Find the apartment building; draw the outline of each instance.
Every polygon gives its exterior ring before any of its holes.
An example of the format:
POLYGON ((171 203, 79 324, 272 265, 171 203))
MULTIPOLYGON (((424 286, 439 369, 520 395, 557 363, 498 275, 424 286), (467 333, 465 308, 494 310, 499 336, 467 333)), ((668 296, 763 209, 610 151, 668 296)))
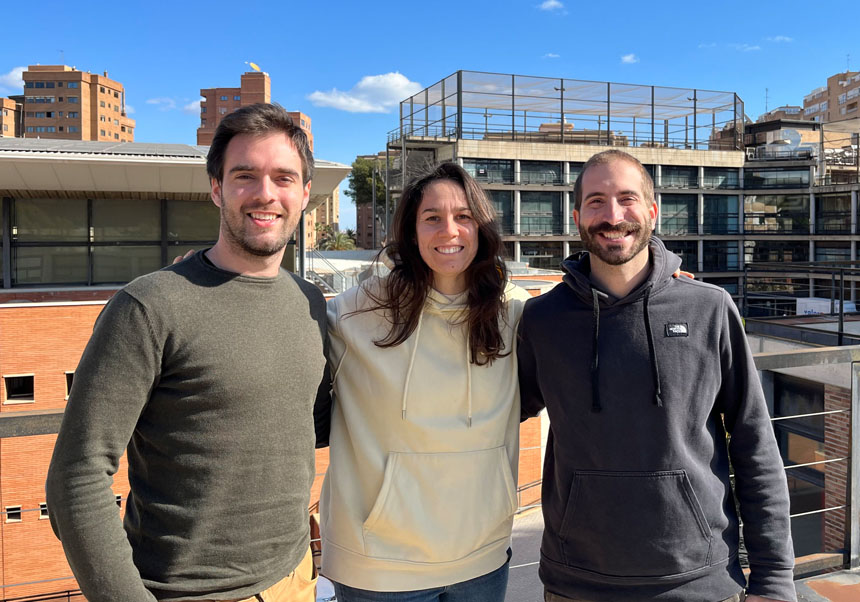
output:
POLYGON ((782 119, 801 119, 803 114, 803 107, 795 105, 784 105, 770 110, 758 117, 756 121, 757 123, 782 119))
POLYGON ((24 87, 24 119, 23 137, 56 140, 75 140, 109 142, 133 142, 136 122, 127 115, 124 87, 121 83, 109 78, 107 70, 101 75, 81 71, 65 65, 32 65, 23 73, 24 87))
POLYGON ((20 137, 22 126, 22 103, 17 101, 13 98, 0 98, 0 137, 20 137))
POLYGON ((846 71, 829 77, 825 86, 814 89, 803 100, 803 118, 823 122, 837 121, 858 116, 858 102, 860 98, 860 72, 852 71, 846 71))

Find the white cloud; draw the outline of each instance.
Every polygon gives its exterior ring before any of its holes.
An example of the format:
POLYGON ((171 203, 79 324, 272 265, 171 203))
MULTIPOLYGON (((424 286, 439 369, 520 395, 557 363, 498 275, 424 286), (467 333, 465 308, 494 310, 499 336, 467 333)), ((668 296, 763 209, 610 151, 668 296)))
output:
POLYGON ((547 59, 553 59, 560 58, 560 55, 555 53, 548 53, 542 56, 542 58, 547 59))
POLYGON ((203 98, 185 104, 182 108, 183 113, 189 114, 200 115, 200 103, 204 100, 203 98))
POLYGON ((759 51, 761 48, 757 45, 752 45, 745 43, 735 43, 733 44, 729 44, 730 47, 736 50, 744 52, 755 51, 759 51))
POLYGON ((127 115, 135 114, 135 110, 133 106, 129 104, 125 104, 125 110, 127 115))
POLYGON ((787 43, 795 41, 792 38, 787 36, 781 35, 769 37, 768 36, 767 41, 779 43, 783 42, 787 43))
POLYGON ((632 53, 621 56, 621 62, 625 64, 631 64, 638 63, 640 59, 633 53, 632 53))
POLYGON ((385 74, 365 76, 349 91, 341 91, 335 88, 328 91, 316 91, 309 95, 308 99, 316 106, 329 107, 353 113, 387 113, 401 101, 423 89, 419 83, 411 81, 399 72, 392 72, 385 74))
POLYGON ((541 10, 545 11, 549 11, 564 10, 564 4, 558 0, 545 0, 537 7, 541 10))
POLYGON ((701 49, 706 48, 713 48, 717 46, 718 45, 714 42, 710 43, 700 43, 697 47, 701 49))
POLYGON ((172 110, 176 108, 176 103, 172 98, 164 97, 159 97, 146 100, 146 104, 156 105, 160 111, 167 111, 172 110))
POLYGON ((23 72, 27 69, 23 66, 17 66, 19 67, 14 67, 7 73, 0 75, 0 91, 4 94, 22 94, 24 84, 22 76, 23 72))

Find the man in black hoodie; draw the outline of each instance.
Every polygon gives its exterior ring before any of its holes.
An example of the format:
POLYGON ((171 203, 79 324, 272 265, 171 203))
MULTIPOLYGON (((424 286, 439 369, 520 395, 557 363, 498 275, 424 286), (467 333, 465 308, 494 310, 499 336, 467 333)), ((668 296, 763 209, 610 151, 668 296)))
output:
POLYGON ((542 490, 545 528, 541 550, 540 572, 547 602, 586 601, 661 601, 694 602, 796 600, 786 479, 756 371, 737 309, 726 291, 676 274, 681 260, 652 235, 657 214, 651 178, 637 159, 621 151, 609 150, 589 159, 576 183, 574 217, 587 251, 564 260, 564 284, 527 303, 520 325, 518 354, 523 417, 532 417, 546 406, 550 420, 542 490), (739 520, 732 491, 738 500, 750 570, 748 586, 739 563, 739 520), (729 460, 735 475, 734 488, 729 479, 729 460))

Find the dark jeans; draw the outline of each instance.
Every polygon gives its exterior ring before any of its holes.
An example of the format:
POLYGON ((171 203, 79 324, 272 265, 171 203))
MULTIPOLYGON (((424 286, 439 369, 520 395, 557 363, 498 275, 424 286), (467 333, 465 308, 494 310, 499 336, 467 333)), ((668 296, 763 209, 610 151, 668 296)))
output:
MULTIPOLYGON (((596 601, 592 601, 573 599, 549 592, 545 590, 544 593, 544 598, 545 602, 598 602, 596 601)), ((746 597, 744 592, 741 592, 731 597, 718 602, 744 602, 746 597)))

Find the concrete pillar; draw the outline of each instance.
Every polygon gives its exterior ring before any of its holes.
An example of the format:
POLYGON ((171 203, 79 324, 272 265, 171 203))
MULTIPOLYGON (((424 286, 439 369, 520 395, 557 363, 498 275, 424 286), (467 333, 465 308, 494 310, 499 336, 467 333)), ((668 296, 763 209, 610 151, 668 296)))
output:
POLYGON ((562 179, 564 185, 571 185, 570 178, 570 169, 569 162, 564 161, 562 162, 563 168, 563 181, 562 179))
POLYGON ((567 258, 570 254, 570 242, 566 240, 563 243, 562 254, 563 258, 567 258))
MULTIPOLYGON (((815 193, 810 191, 809 196, 810 200, 809 207, 809 220, 810 224, 809 231, 810 234, 816 234, 816 225, 815 221, 816 211, 815 212, 816 206, 815 193)), ((812 257, 809 258, 812 260, 812 257)))
POLYGON ((698 188, 704 188, 704 166, 698 166, 697 187, 698 188))
MULTIPOLYGON (((853 261, 857 259, 857 243, 853 239, 850 243, 850 259, 853 261)), ((852 279, 850 282, 850 301, 856 301, 856 285, 857 285, 856 281, 852 279)), ((856 191, 852 191, 852 197, 856 196, 856 191)), ((854 223, 854 219, 852 215, 852 224, 854 223)), ((853 225, 851 230, 854 230, 853 225)))
POLYGON ((518 159, 514 161, 514 183, 519 184, 521 181, 521 163, 518 159))
MULTIPOLYGON (((704 195, 700 192, 697 196, 697 232, 700 236, 704 234, 704 195)), ((700 168, 700 172, 704 168, 700 168)))
POLYGON ((654 174, 654 181, 655 187, 662 188, 662 169, 660 164, 656 164, 654 174))
POLYGON ((521 208, 520 191, 516 189, 513 194, 514 226, 514 234, 521 235, 521 226, 520 222, 521 218, 521 208))
POLYGON ((697 243, 697 257, 698 261, 697 272, 704 272, 704 252, 703 254, 704 249, 703 240, 699 240, 697 243))
MULTIPOLYGON (((856 234, 858 231, 857 222, 858 200, 858 191, 855 189, 851 191, 851 234, 856 234)), ((856 258, 852 249, 852 259, 856 258)), ((852 241, 852 248, 854 244, 852 241)))
POLYGON ((742 166, 739 170, 739 184, 740 190, 744 190, 744 169, 742 166))
POLYGON ((515 262, 520 262, 522 261, 521 256, 521 250, 520 241, 516 240, 518 241, 514 241, 514 256, 513 258, 515 262))
MULTIPOLYGON (((572 213, 570 203, 570 192, 565 191, 562 198, 563 204, 562 212, 564 217, 563 222, 563 234, 567 235, 570 234, 570 224, 572 220, 572 213)), ((564 177, 567 178, 567 173, 564 177)))
POLYGON ((662 194, 657 192, 655 195, 655 199, 657 206, 657 215, 655 233, 658 235, 662 234, 661 218, 662 214, 661 198, 662 194))

